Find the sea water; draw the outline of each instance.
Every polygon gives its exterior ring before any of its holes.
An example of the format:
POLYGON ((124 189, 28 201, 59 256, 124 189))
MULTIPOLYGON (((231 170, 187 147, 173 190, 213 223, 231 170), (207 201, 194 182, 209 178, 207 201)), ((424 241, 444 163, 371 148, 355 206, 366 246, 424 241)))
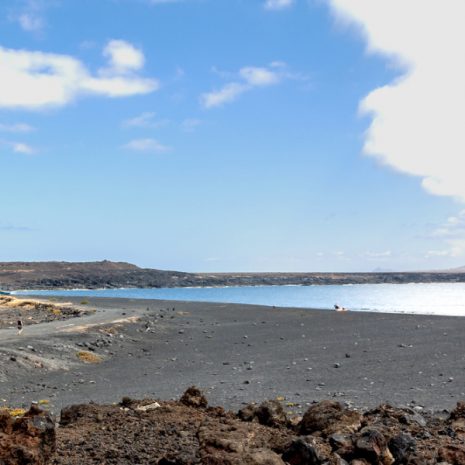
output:
POLYGON ((254 304, 281 307, 290 307, 328 309, 333 309, 334 303, 353 311, 370 311, 390 313, 403 313, 465 316, 465 283, 435 283, 433 284, 367 284, 345 285, 287 286, 224 287, 184 288, 170 288, 81 290, 19 291, 15 294, 28 294, 52 296, 69 296, 172 300, 229 303, 254 304))

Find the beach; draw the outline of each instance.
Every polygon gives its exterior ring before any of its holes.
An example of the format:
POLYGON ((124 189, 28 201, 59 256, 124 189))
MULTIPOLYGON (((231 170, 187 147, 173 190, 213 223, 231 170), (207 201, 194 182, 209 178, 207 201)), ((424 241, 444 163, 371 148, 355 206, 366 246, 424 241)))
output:
POLYGON ((431 410, 451 409, 458 400, 465 399, 465 341, 463 337, 465 320, 459 317, 427 316, 278 308, 245 305, 93 298, 67 298, 66 302, 86 310, 88 314, 70 319, 26 325, 21 335, 13 328, 0 330, 3 363, 0 375, 2 400, 5 405, 28 407, 32 401, 44 401, 54 413, 66 405, 92 401, 103 403, 119 402, 122 397, 172 399, 180 397, 187 387, 195 385, 203 390, 212 404, 235 410, 250 402, 260 402, 267 399, 282 399, 290 413, 301 414, 314 400, 333 399, 357 408, 373 407, 387 401, 395 405, 419 405, 431 410))

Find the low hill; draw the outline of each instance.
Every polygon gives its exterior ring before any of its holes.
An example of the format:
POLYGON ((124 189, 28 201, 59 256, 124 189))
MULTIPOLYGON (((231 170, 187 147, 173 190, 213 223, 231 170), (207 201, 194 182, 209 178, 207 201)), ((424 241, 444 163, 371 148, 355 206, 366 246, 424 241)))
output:
POLYGON ((152 287, 226 286, 283 285, 361 284, 378 283, 398 283, 465 282, 465 269, 436 272, 383 272, 361 273, 191 273, 141 268, 132 264, 121 262, 102 261, 99 262, 0 262, 0 289, 6 290, 25 289, 34 290, 60 288, 69 289, 78 288, 87 289, 133 287, 147 288, 152 287))

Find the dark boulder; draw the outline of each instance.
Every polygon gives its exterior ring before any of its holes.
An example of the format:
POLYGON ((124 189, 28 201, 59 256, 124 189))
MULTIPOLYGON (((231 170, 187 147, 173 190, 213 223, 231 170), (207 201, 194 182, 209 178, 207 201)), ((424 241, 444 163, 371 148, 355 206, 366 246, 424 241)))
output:
POLYGON ((388 447, 392 454, 396 462, 395 463, 399 465, 403 465, 408 463, 410 455, 415 452, 416 448, 416 442, 410 434, 401 433, 391 438, 388 443, 388 447))
POLYGON ((287 464, 292 465, 320 465, 322 462, 319 457, 314 447, 300 438, 293 441, 290 445, 288 449, 283 453, 282 458, 287 464))

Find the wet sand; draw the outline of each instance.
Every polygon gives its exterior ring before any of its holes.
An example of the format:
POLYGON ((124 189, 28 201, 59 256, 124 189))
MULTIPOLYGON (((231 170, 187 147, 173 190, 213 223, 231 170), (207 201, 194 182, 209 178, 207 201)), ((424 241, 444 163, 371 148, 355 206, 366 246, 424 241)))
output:
MULTIPOLYGON (((2 358, 0 377, 0 397, 7 405, 26 406, 32 401, 48 400, 53 411, 65 405, 90 401, 117 402, 124 396, 136 398, 152 397, 164 399, 178 398, 193 383, 203 389, 211 403, 236 410, 248 402, 283 397, 289 409, 295 413, 305 410, 312 401, 333 398, 357 407, 372 407, 387 401, 399 406, 415 403, 436 410, 452 408, 458 400, 465 399, 465 318, 451 317, 325 311, 240 305, 144 300, 89 298, 86 307, 98 310, 94 314, 71 320, 28 326, 19 337, 14 330, 0 330, 0 354, 2 358), (89 351, 101 358, 102 363, 85 363, 75 355, 80 351, 89 351)), ((65 298, 78 305, 83 298, 65 298)))

